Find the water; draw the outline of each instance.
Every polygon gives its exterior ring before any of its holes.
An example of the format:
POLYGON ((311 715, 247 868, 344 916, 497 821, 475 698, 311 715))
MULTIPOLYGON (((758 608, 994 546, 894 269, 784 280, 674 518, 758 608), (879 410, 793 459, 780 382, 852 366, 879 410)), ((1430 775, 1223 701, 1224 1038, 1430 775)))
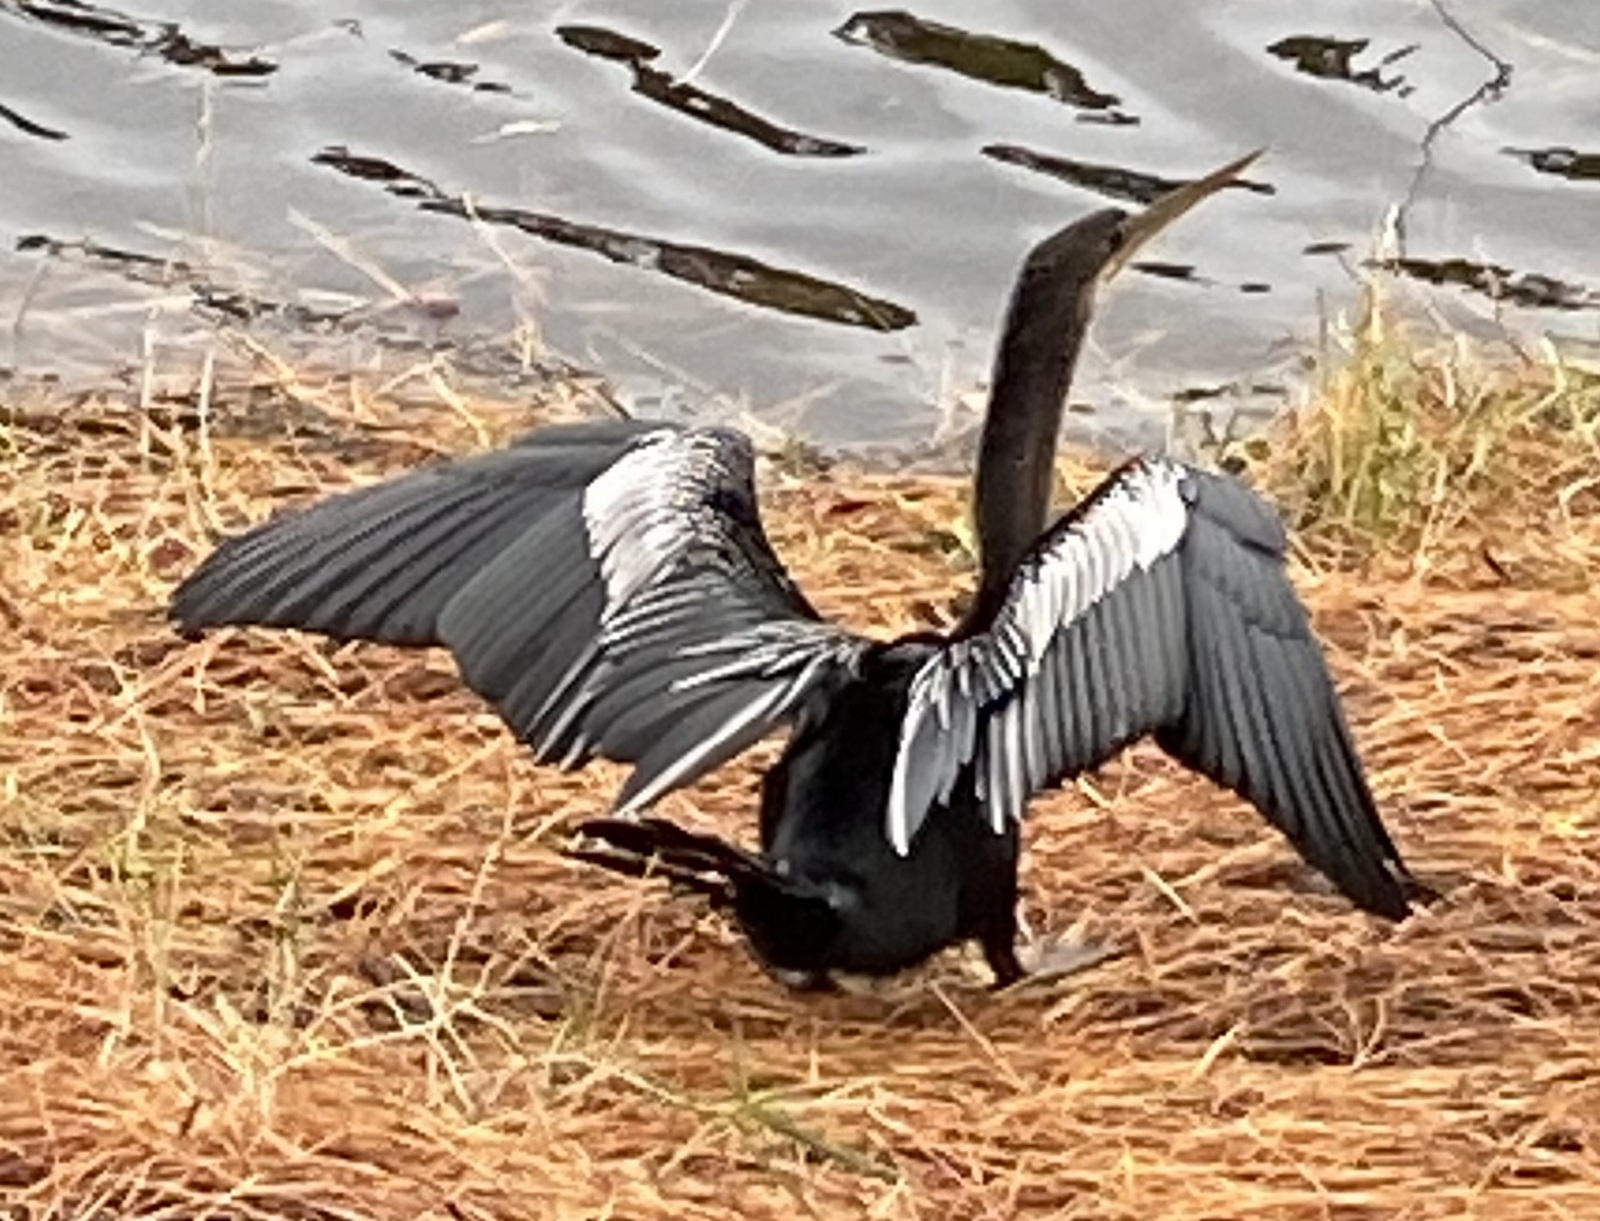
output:
POLYGON ((1303 0, 1299 3, 1048 0, 923 5, 914 20, 864 17, 847 4, 753 0, 431 4, 416 0, 353 0, 336 11, 291 0, 149 0, 115 12, 57 0, 0 0, 0 367, 73 376, 138 362, 152 299, 181 315, 190 294, 159 271, 174 256, 236 304, 301 307, 289 320, 340 358, 340 344, 460 342, 476 354, 500 350, 519 319, 535 321, 556 353, 608 373, 639 412, 711 416, 744 408, 828 445, 925 439, 951 403, 982 381, 1008 283, 1028 244, 1078 215, 1266 145, 1255 191, 1228 191, 1184 220, 1105 300, 1076 394, 1098 430, 1149 438, 1174 396, 1253 387, 1240 401, 1271 404, 1286 392, 1324 317, 1354 300, 1352 269, 1373 253, 1380 221, 1396 204, 1416 300, 1460 326, 1551 333, 1578 347, 1600 341, 1600 5, 1588 0, 1303 0), (332 149, 411 177, 463 212, 539 224, 472 224, 349 168, 332 149), (152 267, 85 259, 69 245, 82 239, 158 260, 152 267), (370 265, 401 287, 399 301, 359 267, 370 265))

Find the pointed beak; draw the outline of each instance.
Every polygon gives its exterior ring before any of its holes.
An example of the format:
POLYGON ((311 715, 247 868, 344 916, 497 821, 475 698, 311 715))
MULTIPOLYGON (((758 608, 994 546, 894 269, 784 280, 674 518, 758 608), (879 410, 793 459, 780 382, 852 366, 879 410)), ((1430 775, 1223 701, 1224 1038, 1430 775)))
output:
POLYGON ((1176 188, 1157 199, 1141 212, 1131 217, 1124 225, 1124 243, 1105 264, 1097 278, 1101 286, 1113 278, 1129 261, 1135 253, 1195 205, 1238 179, 1242 172, 1260 157, 1265 150, 1259 149, 1191 182, 1176 188))

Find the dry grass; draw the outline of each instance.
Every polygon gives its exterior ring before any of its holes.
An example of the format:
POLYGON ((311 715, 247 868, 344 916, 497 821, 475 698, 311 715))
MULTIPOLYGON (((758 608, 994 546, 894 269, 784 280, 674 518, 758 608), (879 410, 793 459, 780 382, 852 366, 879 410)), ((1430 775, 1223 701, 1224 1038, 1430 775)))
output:
MULTIPOLYGON (((1600 1217, 1600 593, 1600 516, 1577 461, 1594 404, 1553 370, 1523 369, 1505 405, 1538 399, 1576 424, 1540 437, 1545 415, 1495 416, 1521 465, 1479 488, 1444 478, 1436 505, 1394 502, 1369 521, 1349 459, 1386 471, 1393 449, 1334 445, 1409 394, 1434 453, 1460 404, 1421 359, 1389 397, 1346 396, 1261 468, 1305 523, 1302 586, 1329 644, 1382 805, 1415 867, 1447 895, 1398 930, 1376 926, 1327 894, 1240 804, 1144 751, 1034 808, 1026 881, 1034 924, 1057 930, 1080 918, 1125 953, 1075 981, 991 996, 974 961, 954 955, 883 987, 822 999, 787 996, 753 966, 733 933, 689 903, 563 861, 564 826, 605 809, 616 771, 569 776, 534 767, 456 681, 447 659, 258 632, 182 643, 159 615, 168 589, 205 552, 210 529, 256 519, 276 503, 374 478, 437 450, 464 450, 527 424, 512 409, 382 408, 247 438, 216 417, 141 411, 115 403, 14 405, 0 429, 0 967, 0 1190, 21 1217, 792 1217, 1378 1218, 1600 1217), (1407 524, 1374 536, 1386 512, 1407 524)), ((773 471, 767 508, 778 547, 828 611, 880 632, 941 620, 961 561, 962 482, 838 471, 802 480, 773 471)), ((668 814, 749 838, 755 770, 740 766, 668 804, 668 814)), ((1072 463, 1065 480, 1080 491, 1093 474, 1072 463)))
POLYGON ((1600 501, 1600 372, 1567 364, 1547 345, 1534 354, 1515 346, 1492 351, 1455 336, 1422 335, 1391 320, 1382 294, 1370 288, 1361 319, 1326 358, 1316 410, 1285 415, 1267 435, 1241 447, 1259 482, 1271 487, 1297 527, 1346 564, 1378 552, 1403 555, 1410 572, 1470 581, 1501 564, 1517 565, 1526 557, 1540 568, 1540 579, 1580 590, 1588 585, 1589 555, 1558 551, 1575 515, 1589 514, 1600 501))

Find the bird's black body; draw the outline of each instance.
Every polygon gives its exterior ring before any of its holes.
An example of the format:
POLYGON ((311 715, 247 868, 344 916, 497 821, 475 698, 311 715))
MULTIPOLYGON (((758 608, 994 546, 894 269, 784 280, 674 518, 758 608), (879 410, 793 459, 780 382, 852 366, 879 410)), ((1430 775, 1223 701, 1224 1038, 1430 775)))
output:
POLYGON ((862 676, 803 710, 787 749, 764 781, 761 823, 763 855, 795 877, 819 881, 832 888, 838 932, 823 954, 808 963, 771 957, 776 966, 815 972, 830 969, 885 975, 914 964, 941 947, 971 938, 981 942, 997 975, 1009 981, 1021 973, 1014 954, 1018 831, 1012 824, 997 835, 973 808, 971 784, 958 786, 950 804, 934 807, 908 856, 899 856, 882 833, 881 820, 865 813, 886 807, 897 742, 882 727, 900 723, 914 666, 928 651, 927 645, 903 644, 882 649, 864 660, 862 676))
POLYGON ((593 820, 584 830, 607 847, 579 849, 575 856, 637 875, 659 874, 699 892, 735 916, 761 962, 786 983, 800 988, 824 985, 830 970, 883 976, 914 965, 945 946, 972 939, 980 944, 999 984, 1014 982, 1023 972, 1015 950, 1019 831, 1013 823, 996 834, 974 807, 972 785, 960 785, 949 804, 932 810, 909 855, 896 854, 874 815, 887 804, 896 741, 882 729, 899 721, 915 665, 929 653, 929 644, 915 639, 879 647, 863 659, 861 675, 818 694, 801 709, 786 749, 762 780, 758 856, 733 850, 711 837, 690 834, 663 820, 593 820))
MULTIPOLYGON (((1408 876, 1375 808, 1308 619, 1284 573, 1285 535, 1274 513, 1234 480, 1164 460, 1130 462, 1054 525, 1047 518, 1055 436, 1096 284, 1151 230, 1140 230, 1141 219, 1113 210, 1092 214, 1040 244, 1026 260, 1006 319, 980 452, 976 499, 981 574, 971 610, 951 634, 871 642, 821 620, 768 546, 756 507, 752 447, 740 433, 629 421, 545 428, 498 452, 437 465, 279 517, 225 543, 174 594, 172 612, 187 631, 236 622, 296 627, 344 638, 449 647, 467 680, 542 760, 572 767, 597 756, 633 764, 613 818, 590 821, 572 855, 627 874, 665 876, 733 914, 764 965, 793 985, 820 985, 833 970, 887 975, 960 941, 978 941, 1000 984, 1022 974, 1015 947, 1019 827, 1029 795, 1097 765, 1143 735, 1252 803, 1357 905, 1393 919, 1406 914, 1408 876), (763 780, 757 854, 646 815, 647 808, 781 726, 791 730, 785 753, 763 780)), ((1241 162, 1201 182, 1196 199, 1243 166, 1241 162)))

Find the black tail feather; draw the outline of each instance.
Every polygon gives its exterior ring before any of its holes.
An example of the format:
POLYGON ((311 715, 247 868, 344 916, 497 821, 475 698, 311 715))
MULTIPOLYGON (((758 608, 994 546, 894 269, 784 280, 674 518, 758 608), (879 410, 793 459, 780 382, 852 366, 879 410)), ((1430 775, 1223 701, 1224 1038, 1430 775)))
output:
POLYGON ((664 879, 676 889, 705 897, 714 909, 728 913, 745 933, 755 957, 769 972, 791 987, 806 989, 825 987, 842 925, 831 894, 816 883, 778 871, 769 861, 713 836, 691 832, 660 818, 647 817, 636 820, 605 818, 586 821, 577 829, 588 842, 567 849, 565 855, 627 876, 664 879))
POLYGON ((754 886, 784 889, 783 880, 761 859, 713 836, 687 831, 673 823, 653 817, 636 820, 605 818, 586 821, 577 828, 584 837, 600 842, 598 847, 580 846, 567 849, 565 855, 629 876, 662 878, 678 887, 708 898, 718 908, 732 906, 740 889, 754 886))

